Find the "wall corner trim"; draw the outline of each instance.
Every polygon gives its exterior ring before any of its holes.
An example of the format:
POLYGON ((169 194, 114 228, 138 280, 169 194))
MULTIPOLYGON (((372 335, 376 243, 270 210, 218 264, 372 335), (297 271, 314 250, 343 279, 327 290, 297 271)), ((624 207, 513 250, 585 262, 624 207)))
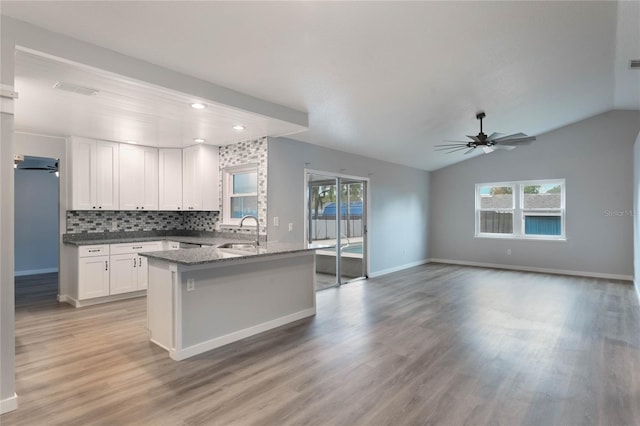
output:
POLYGON ((513 265, 496 264, 490 263, 445 259, 432 258, 430 261, 436 263, 452 264, 457 265, 510 270, 519 271, 543 273, 560 275, 564 275, 584 277, 608 279, 628 281, 633 281, 633 277, 629 275, 614 274, 580 271, 533 267, 513 265))
POLYGON ((3 414, 12 411, 16 410, 18 407, 18 399, 17 394, 13 393, 15 394, 11 397, 1 400, 0 401, 0 414, 3 414))

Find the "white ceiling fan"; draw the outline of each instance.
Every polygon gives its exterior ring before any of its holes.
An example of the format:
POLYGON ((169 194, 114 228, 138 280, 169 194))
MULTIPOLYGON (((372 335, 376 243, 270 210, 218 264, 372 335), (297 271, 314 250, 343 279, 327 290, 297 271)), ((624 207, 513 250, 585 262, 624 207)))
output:
POLYGON ((466 150, 465 155, 473 151, 479 147, 486 153, 490 153, 497 149, 502 149, 511 150, 522 145, 527 145, 536 140, 536 136, 529 136, 523 133, 517 133, 509 135, 505 135, 498 133, 493 133, 488 136, 483 132, 482 120, 486 116, 484 112, 478 112, 475 117, 480 121, 480 133, 475 136, 466 135, 472 142, 456 141, 445 141, 451 143, 435 145, 437 151, 446 151, 446 154, 466 150))

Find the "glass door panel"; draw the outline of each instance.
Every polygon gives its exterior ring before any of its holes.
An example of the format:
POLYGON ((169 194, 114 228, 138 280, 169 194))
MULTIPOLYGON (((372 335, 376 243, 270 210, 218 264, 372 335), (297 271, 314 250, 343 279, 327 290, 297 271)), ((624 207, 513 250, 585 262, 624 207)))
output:
POLYGON ((336 210, 337 178, 315 174, 308 174, 307 185, 307 210, 308 218, 307 230, 308 234, 307 241, 311 244, 320 244, 332 246, 332 248, 317 250, 316 255, 316 289, 318 290, 338 285, 336 253, 337 236, 338 234, 336 216, 336 210))
POLYGON ((339 227, 340 231, 339 248, 339 260, 340 282, 343 283, 362 278, 366 276, 366 199, 366 182, 342 178, 339 180, 341 199, 339 227))

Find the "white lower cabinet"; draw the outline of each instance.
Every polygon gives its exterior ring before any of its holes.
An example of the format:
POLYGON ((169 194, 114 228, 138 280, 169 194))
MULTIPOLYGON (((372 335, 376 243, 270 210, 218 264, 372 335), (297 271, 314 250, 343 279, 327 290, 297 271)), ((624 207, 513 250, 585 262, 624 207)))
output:
POLYGON ((78 260, 78 286, 79 284, 78 295, 79 299, 87 299, 106 296, 110 295, 110 286, 109 255, 96 255, 98 256, 80 257, 78 260))
POLYGON ((160 251, 164 249, 164 242, 160 241, 149 242, 117 244, 94 246, 82 246, 78 248, 78 299, 83 300, 135 292, 148 289, 148 264, 146 258, 137 254, 143 252, 160 251))

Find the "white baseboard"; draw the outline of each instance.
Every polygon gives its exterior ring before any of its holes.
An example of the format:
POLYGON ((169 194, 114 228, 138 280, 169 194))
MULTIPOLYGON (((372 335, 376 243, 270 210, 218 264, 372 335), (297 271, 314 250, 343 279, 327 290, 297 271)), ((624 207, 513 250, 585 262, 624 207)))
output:
POLYGON ((316 308, 310 308, 269 321, 241 330, 181 349, 171 349, 169 352, 171 358, 177 361, 179 361, 199 354, 243 339, 290 323, 298 320, 312 316, 316 314, 316 308))
POLYGON ((80 300, 74 298, 68 295, 58 295, 56 299, 60 302, 67 303, 77 308, 95 305, 105 303, 121 300, 144 296, 147 294, 146 290, 142 290, 136 292, 117 294, 119 295, 108 296, 90 299, 80 300))
POLYGON ((399 266, 381 270, 370 273, 369 276, 371 278, 379 277, 385 275, 395 272, 414 267, 423 265, 429 263, 430 259, 424 259, 422 260, 405 264, 399 266))
POLYGON ((55 268, 50 268, 40 269, 15 271, 13 276, 20 276, 35 275, 49 273, 58 272, 58 267, 53 267, 55 268))
POLYGON ((479 262, 474 262, 446 259, 431 258, 429 262, 481 267, 521 271, 553 274, 586 277, 618 280, 633 281, 633 277, 628 275, 611 274, 592 272, 567 270, 522 266, 498 264, 479 262))
POLYGON ((14 393, 12 397, 1 400, 0 401, 0 414, 3 414, 12 411, 16 410, 18 407, 18 399, 17 394, 14 393))

